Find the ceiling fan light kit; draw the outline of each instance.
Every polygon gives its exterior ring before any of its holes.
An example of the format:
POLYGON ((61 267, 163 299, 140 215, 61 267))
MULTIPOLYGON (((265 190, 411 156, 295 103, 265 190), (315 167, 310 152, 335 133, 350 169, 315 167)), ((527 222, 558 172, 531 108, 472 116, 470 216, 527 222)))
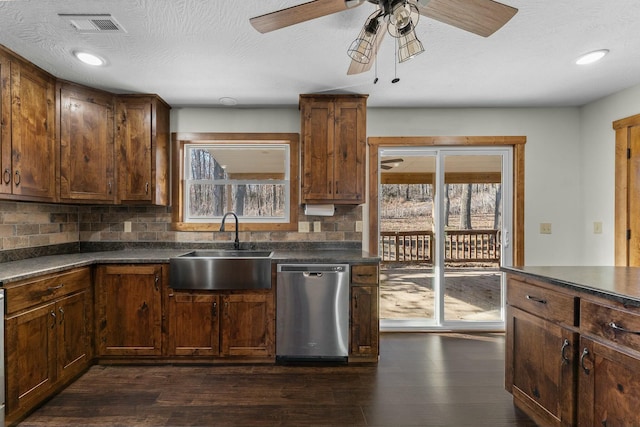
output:
POLYGON ((404 62, 423 52, 424 48, 414 31, 421 15, 487 38, 503 26, 517 13, 517 9, 493 0, 317 0, 313 0, 302 4, 251 18, 249 23, 260 32, 264 33, 354 8, 368 2, 377 6, 376 11, 368 17, 358 36, 350 45, 347 52, 352 61, 347 72, 349 75, 362 73, 370 70, 385 32, 389 33, 397 42, 395 53, 398 62, 404 62))

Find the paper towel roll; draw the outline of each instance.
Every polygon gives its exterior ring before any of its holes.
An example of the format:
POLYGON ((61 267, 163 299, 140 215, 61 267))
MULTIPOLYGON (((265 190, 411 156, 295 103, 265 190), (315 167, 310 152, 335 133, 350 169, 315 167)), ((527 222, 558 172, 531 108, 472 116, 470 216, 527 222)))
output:
POLYGON ((313 205, 305 204, 305 215, 310 216, 333 216, 335 212, 335 208, 333 204, 323 204, 313 205))

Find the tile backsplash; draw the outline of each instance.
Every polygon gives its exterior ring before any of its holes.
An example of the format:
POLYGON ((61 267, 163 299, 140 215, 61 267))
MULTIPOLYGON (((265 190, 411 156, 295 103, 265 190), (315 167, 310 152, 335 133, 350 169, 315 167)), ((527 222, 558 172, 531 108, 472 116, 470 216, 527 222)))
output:
MULTIPOLYGON (((171 208, 152 206, 95 206, 48 204, 5 201, 0 201, 0 262, 45 254, 47 248, 57 247, 59 251, 69 251, 71 247, 80 250, 80 244, 87 243, 94 246, 101 243, 142 244, 146 246, 180 244, 220 243, 233 241, 233 232, 193 232, 175 231, 171 229, 171 208), (131 231, 125 231, 125 222, 130 222, 131 231)), ((254 244, 273 242, 309 242, 348 242, 358 245, 362 240, 362 232, 356 232, 356 221, 362 221, 362 206, 336 206, 336 214, 330 217, 314 216, 305 216, 301 206, 298 220, 309 222, 312 231, 303 233, 278 231, 240 232, 240 242, 254 244), (320 232, 313 232, 313 222, 320 222, 320 232)))

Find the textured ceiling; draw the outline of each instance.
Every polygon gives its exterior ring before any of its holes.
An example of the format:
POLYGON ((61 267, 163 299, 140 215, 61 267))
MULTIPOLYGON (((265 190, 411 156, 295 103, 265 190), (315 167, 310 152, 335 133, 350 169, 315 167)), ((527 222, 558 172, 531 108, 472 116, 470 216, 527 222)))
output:
POLYGON ((370 94, 368 106, 392 107, 577 106, 640 83, 640 40, 637 21, 640 16, 639 0, 538 0, 503 0, 505 4, 518 8, 516 16, 494 35, 484 38, 423 17, 418 24, 417 34, 427 51, 408 62, 395 65, 393 37, 386 37, 379 53, 377 67, 378 84, 373 85, 375 70, 363 74, 346 76, 350 61, 345 51, 375 6, 367 3, 357 8, 265 34, 258 33, 249 23, 249 18, 304 2, 299 0, 248 0, 236 1, 204 0, 0 0, 0 43, 58 77, 117 92, 157 93, 173 106, 220 106, 220 97, 232 97, 238 99, 238 107, 298 105, 298 94, 328 91, 342 91, 370 94), (79 34, 61 17, 60 13, 109 13, 125 28, 126 34, 79 34), (103 68, 93 68, 79 63, 70 53, 76 49, 87 49, 107 59, 109 64, 103 68), (575 66, 574 61, 579 54, 602 48, 610 49, 611 53, 600 63, 584 67, 575 66), (400 82, 390 83, 396 74, 400 82))

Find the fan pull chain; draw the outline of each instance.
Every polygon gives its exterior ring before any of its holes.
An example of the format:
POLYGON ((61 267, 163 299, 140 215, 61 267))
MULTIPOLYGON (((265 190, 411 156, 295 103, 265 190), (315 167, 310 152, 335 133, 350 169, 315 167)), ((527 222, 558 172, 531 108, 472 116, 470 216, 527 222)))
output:
POLYGON ((400 81, 400 80, 397 76, 397 62, 398 64, 397 57, 397 50, 398 52, 397 45, 397 38, 394 38, 394 77, 391 82, 394 84, 400 81))

